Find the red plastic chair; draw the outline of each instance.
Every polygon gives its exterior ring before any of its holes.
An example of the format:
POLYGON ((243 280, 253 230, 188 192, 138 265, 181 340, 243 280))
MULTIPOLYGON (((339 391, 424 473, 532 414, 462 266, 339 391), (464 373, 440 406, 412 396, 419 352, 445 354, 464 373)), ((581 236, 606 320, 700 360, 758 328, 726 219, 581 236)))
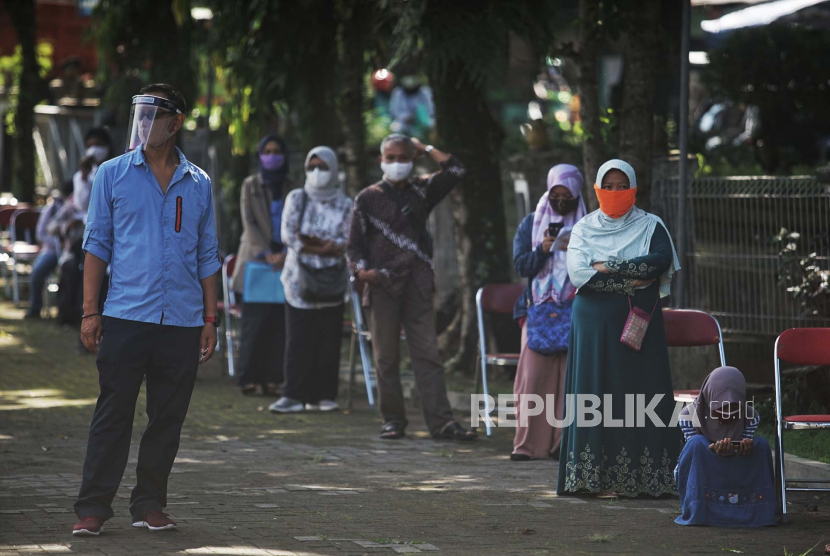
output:
MULTIPOLYGON (((703 311, 682 309, 662 309, 663 317, 668 347, 699 347, 713 345, 718 345, 721 365, 726 367, 725 353, 721 328, 717 320, 711 315, 703 311)), ((674 400, 691 403, 699 395, 700 389, 695 390, 674 390, 674 400)))
POLYGON ((18 263, 34 261, 41 250, 36 241, 36 235, 37 223, 40 216, 40 208, 18 208, 12 215, 10 223, 11 237, 10 254, 12 261, 13 298, 15 306, 20 306, 20 285, 22 276, 18 271, 18 263))
MULTIPOLYGON (((501 314, 512 314, 515 303, 523 293, 525 286, 521 284, 497 284, 482 287, 477 291, 476 300, 477 318, 479 337, 479 348, 480 352, 477 358, 477 366, 480 365, 484 399, 489 395, 487 376, 487 365, 504 366, 518 366, 520 353, 487 353, 485 322, 484 313, 501 314)), ((489 421, 485 420, 486 434, 491 436, 491 429, 489 421)), ((489 413, 493 408, 487 408, 489 413)))
POLYGON ((231 254, 225 257, 222 267, 222 277, 223 299, 219 304, 218 309, 224 312, 224 328, 225 342, 227 346, 227 352, 228 372, 229 376, 235 376, 234 351, 234 321, 241 317, 241 310, 236 301, 235 295, 230 283, 235 268, 236 258, 236 254, 231 254))
MULTIPOLYGON (((780 361, 801 365, 830 365, 830 328, 795 328, 784 331, 777 339, 775 346, 775 376, 777 433, 776 440, 776 476, 779 482, 779 500, 782 516, 786 516, 786 491, 818 491, 829 492, 830 488, 787 487, 784 465, 783 430, 791 430, 830 429, 830 415, 798 415, 784 416, 782 409, 782 395, 780 361)), ((810 483, 829 484, 829 480, 810 480, 801 479, 788 481, 792 483, 810 483)))

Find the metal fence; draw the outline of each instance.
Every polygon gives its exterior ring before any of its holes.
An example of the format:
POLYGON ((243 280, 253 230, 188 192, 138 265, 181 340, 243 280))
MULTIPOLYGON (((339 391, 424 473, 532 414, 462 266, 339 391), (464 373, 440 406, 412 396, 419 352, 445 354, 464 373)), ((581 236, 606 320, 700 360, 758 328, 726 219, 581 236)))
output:
MULTIPOLYGON (((790 327, 830 327, 830 319, 813 315, 779 283, 781 244, 775 239, 783 229, 801 234, 797 242, 799 256, 816 251, 820 267, 827 269, 830 262, 826 239, 830 229, 830 186, 808 177, 731 177, 694 179, 691 183, 687 219, 689 228, 686 260, 681 262, 686 274, 685 298, 687 306, 710 312, 718 318, 726 334, 764 341, 790 327)), ((675 238, 679 179, 656 182, 652 199, 652 210, 663 218, 675 238)))

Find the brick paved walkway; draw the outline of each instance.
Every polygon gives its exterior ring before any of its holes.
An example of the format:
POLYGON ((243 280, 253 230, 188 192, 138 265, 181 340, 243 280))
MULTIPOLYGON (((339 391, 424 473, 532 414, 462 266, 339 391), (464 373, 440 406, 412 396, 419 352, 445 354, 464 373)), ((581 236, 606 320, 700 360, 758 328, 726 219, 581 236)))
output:
MULTIPOLYGON (((22 313, 0 302, 0 554, 205 554, 248 555, 301 554, 308 555, 426 553, 449 554, 786 554, 801 554, 817 543, 816 555, 830 539, 830 497, 794 496, 792 524, 759 530, 731 530, 681 527, 672 523, 679 506, 676 499, 604 501, 593 498, 557 498, 554 493, 557 468, 555 461, 512 463, 508 459, 512 436, 506 428, 471 446, 430 440, 416 409, 411 415, 410 438, 399 442, 379 441, 377 418, 365 404, 348 413, 274 416, 265 409, 270 399, 242 397, 220 373, 219 361, 207 364, 200 374, 171 481, 170 514, 181 524, 178 531, 155 533, 131 528, 127 507, 130 488, 134 481, 135 448, 114 507, 116 515, 100 538, 72 538, 70 531, 75 519, 71 509, 79 484, 87 431, 97 393, 97 377, 92 356, 76 356, 74 332, 60 330, 52 324, 20 321, 22 313)), ((137 408, 134 447, 144 426, 143 398, 137 408)))

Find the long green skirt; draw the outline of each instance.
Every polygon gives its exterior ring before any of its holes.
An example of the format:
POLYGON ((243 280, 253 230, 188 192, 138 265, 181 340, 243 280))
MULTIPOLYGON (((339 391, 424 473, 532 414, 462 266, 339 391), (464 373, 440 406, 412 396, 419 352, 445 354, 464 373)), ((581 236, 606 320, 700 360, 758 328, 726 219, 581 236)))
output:
MULTIPOLYGON (((673 474, 682 446, 682 435, 679 427, 670 425, 674 408, 673 392, 665 330, 660 305, 655 311, 639 353, 621 343, 620 339, 629 311, 629 297, 616 293, 595 292, 583 287, 576 296, 573 307, 566 376, 565 394, 596 394, 602 401, 603 420, 600 426, 579 427, 576 419, 564 430, 561 444, 557 493, 562 494, 579 492, 606 493, 615 492, 622 496, 678 494, 673 474), (629 410, 629 418, 626 423, 626 400, 634 407, 638 395, 644 395, 645 407, 657 393, 664 396, 653 411, 666 426, 658 427, 642 412, 644 426, 608 426, 605 413, 606 393, 611 395, 613 421, 620 420, 625 425, 637 425, 636 410, 629 410)), ((654 308, 659 296, 659 287, 656 283, 645 289, 636 291, 631 304, 649 312, 654 308)))

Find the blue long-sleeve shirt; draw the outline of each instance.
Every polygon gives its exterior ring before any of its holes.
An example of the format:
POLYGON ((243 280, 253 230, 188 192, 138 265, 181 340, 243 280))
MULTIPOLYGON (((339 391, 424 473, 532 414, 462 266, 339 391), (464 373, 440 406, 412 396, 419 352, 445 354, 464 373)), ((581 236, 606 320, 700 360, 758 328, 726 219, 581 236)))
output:
MULTIPOLYGON (((545 253, 542 249, 532 250, 532 234, 534 213, 529 213, 521 222, 514 237, 513 244, 513 257, 514 267, 519 276, 525 278, 535 277, 542 269, 550 256, 552 256, 552 252, 545 253)), ((524 291, 514 306, 513 318, 517 320, 526 316, 528 305, 532 302, 530 289, 526 286, 524 291)))
POLYGON ((215 230, 210 179, 204 171, 191 163, 176 149, 180 161, 165 195, 145 160, 143 149, 139 148, 102 164, 96 174, 91 195, 83 249, 111 266, 110 287, 103 314, 114 318, 184 327, 202 327, 204 307, 201 280, 215 274, 221 267, 215 230))

